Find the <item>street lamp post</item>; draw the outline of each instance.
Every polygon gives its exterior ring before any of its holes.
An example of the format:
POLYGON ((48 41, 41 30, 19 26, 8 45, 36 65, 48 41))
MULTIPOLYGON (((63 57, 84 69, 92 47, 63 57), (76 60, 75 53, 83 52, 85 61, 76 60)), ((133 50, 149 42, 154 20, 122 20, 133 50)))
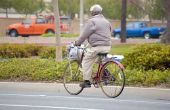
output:
POLYGON ((83 3, 84 5, 84 0, 80 0, 80 33, 81 33, 83 25, 83 19, 84 17, 83 18, 84 12, 84 8, 83 3))
POLYGON ((127 0, 122 0, 122 10, 121 23, 121 36, 120 34, 121 38, 121 43, 125 43, 126 41, 126 14, 127 4, 127 0))
POLYGON ((62 49, 61 45, 60 30, 60 18, 59 13, 58 0, 53 0, 52 3, 54 11, 54 16, 55 20, 54 24, 55 22, 55 29, 56 43, 56 61, 62 61, 62 49))

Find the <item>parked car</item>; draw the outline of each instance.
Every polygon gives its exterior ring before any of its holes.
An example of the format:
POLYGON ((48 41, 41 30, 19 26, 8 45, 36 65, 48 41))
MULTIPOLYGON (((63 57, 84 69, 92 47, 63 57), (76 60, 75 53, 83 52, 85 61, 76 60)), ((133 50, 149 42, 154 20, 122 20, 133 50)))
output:
MULTIPOLYGON (((159 36, 165 32, 165 27, 152 26, 148 27, 150 26, 147 26, 146 22, 130 22, 132 23, 128 23, 126 27, 126 32, 127 38, 132 37, 144 37, 145 39, 154 38, 159 38, 159 36)), ((120 34, 121 30, 120 28, 117 28, 112 31, 112 35, 116 38, 120 38, 120 34)))
MULTIPOLYGON (((41 35, 47 33, 54 33, 55 31, 55 26, 53 21, 48 22, 47 19, 46 19, 42 17, 37 18, 35 17, 31 17, 33 18, 29 18, 24 20, 23 21, 22 23, 18 23, 9 25, 7 31, 7 35, 11 36, 12 37, 16 37, 20 35, 24 37, 27 37, 31 35, 41 35)), ((68 26, 64 24, 60 23, 60 26, 61 32, 65 33, 68 32, 68 26)))

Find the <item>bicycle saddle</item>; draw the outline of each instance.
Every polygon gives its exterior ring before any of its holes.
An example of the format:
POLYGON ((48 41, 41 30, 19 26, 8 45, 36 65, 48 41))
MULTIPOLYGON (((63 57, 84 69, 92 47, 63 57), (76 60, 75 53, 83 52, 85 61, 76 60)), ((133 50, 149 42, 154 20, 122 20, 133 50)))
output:
POLYGON ((107 56, 108 53, 99 53, 96 55, 101 56, 107 56))

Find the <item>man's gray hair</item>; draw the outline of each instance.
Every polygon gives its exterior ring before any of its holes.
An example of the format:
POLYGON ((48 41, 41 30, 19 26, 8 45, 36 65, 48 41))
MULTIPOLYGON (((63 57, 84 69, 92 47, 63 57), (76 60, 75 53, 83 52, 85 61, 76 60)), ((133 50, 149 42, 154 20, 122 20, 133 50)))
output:
POLYGON ((102 7, 98 4, 94 4, 96 5, 91 6, 90 11, 91 12, 102 12, 102 7))

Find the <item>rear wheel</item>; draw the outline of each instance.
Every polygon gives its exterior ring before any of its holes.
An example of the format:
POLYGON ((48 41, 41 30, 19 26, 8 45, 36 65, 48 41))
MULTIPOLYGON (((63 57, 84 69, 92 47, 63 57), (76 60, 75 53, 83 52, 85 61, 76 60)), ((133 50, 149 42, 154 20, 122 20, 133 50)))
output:
POLYGON ((125 76, 123 70, 118 64, 113 61, 110 61, 105 64, 104 65, 101 71, 100 80, 100 85, 102 90, 105 95, 109 97, 114 98, 120 95, 122 92, 124 88, 125 82, 125 76))
POLYGON ((64 86, 67 92, 72 95, 77 95, 82 92, 83 88, 81 86, 80 88, 80 83, 84 82, 83 81, 83 74, 80 70, 79 67, 80 69, 80 67, 77 61, 75 60, 70 62, 66 65, 66 66, 64 74, 63 79, 64 86))
POLYGON ((11 30, 9 34, 11 38, 12 37, 18 37, 18 32, 15 30, 11 30))

